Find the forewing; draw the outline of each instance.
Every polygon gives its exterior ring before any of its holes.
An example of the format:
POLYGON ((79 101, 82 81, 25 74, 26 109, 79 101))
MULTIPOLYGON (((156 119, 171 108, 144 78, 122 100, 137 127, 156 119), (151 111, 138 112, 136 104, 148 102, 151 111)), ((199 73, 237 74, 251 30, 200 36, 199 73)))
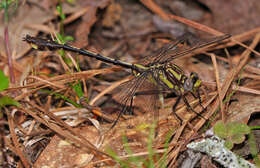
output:
POLYGON ((161 60, 162 59, 166 56, 167 56, 169 51, 177 49, 179 44, 183 43, 185 38, 187 38, 186 36, 175 40, 170 43, 165 44, 165 45, 158 49, 151 55, 149 55, 141 59, 138 63, 141 64, 147 65, 154 64, 161 60))
POLYGON ((203 39, 189 38, 185 40, 189 43, 180 47, 176 48, 175 50, 170 50, 165 57, 162 58, 158 61, 161 63, 170 62, 174 59, 181 57, 182 57, 193 52, 198 49, 209 46, 210 45, 220 42, 231 37, 229 34, 224 35, 208 39, 203 39))
POLYGON ((186 55, 196 50, 197 49, 222 41, 230 37, 230 35, 225 35, 212 38, 208 39, 199 39, 189 33, 188 33, 178 38, 174 41, 165 45, 156 51, 153 54, 142 59, 141 63, 143 63, 146 65, 151 65, 160 63, 160 64, 172 61, 172 60, 186 55), (187 43, 183 46, 182 43, 187 43))

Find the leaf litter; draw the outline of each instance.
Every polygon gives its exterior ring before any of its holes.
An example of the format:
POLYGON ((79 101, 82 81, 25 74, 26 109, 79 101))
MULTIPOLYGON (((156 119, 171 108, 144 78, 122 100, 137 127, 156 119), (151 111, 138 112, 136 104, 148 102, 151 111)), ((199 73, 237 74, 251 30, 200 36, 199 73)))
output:
MULTIPOLYGON (((59 63, 62 59, 56 54, 52 52, 43 52, 29 51, 30 46, 20 41, 25 34, 36 35, 47 35, 58 31, 58 24, 57 13, 54 12, 56 4, 51 1, 41 2, 40 7, 31 1, 19 6, 10 25, 11 45, 15 53, 15 67, 17 79, 16 84, 1 92, 1 96, 10 96, 22 106, 18 108, 7 106, 4 114, 10 113, 13 115, 4 115, 1 123, 9 126, 9 130, 3 130, 1 136, 5 143, 5 156, 12 157, 17 153, 20 158, 12 161, 8 159, 0 163, 4 165, 11 164, 23 164, 26 168, 30 165, 37 167, 50 165, 57 167, 64 165, 71 167, 119 166, 112 157, 107 155, 107 150, 111 149, 124 161, 130 165, 135 163, 126 162, 134 156, 147 158, 141 163, 144 167, 148 160, 149 152, 148 148, 153 120, 153 114, 149 113, 149 108, 135 108, 135 116, 124 115, 113 129, 109 130, 110 126, 106 121, 115 119, 118 110, 118 105, 114 105, 109 93, 120 84, 119 80, 128 79, 122 69, 117 67, 108 67, 98 61, 81 56, 73 56, 75 68, 78 63, 82 71, 76 72, 73 66, 59 63), (84 107, 70 85, 77 83, 77 81, 82 81, 85 100, 90 106, 83 108, 76 108, 77 104, 84 107), (27 73, 22 72, 27 65, 31 65, 27 73), (123 140, 122 136, 127 138, 127 143, 123 140), (131 154, 126 146, 130 146, 131 154), (15 133, 14 130, 19 130, 19 134, 15 133), (88 69, 94 65, 95 69, 88 69), (6 137, 11 134, 12 139, 6 137), (14 24, 19 25, 18 30, 14 24), (34 65, 34 61, 39 61, 34 65)), ((65 30, 69 35, 73 34, 76 40, 73 44, 79 47, 87 47, 96 51, 107 50, 109 56, 114 56, 119 59, 136 61, 143 56, 149 55, 166 41, 157 38, 166 37, 191 31, 195 32, 195 29, 215 35, 222 33, 213 29, 214 24, 210 27, 185 19, 189 15, 179 16, 167 14, 167 9, 158 6, 157 1, 145 0, 138 2, 128 2, 101 0, 99 1, 77 1, 72 4, 62 3, 64 12, 67 16, 65 20, 65 30), (182 26, 174 25, 174 19, 182 22, 182 26), (177 27, 177 32, 172 33, 169 29, 177 27), (158 18, 155 22, 152 13, 158 18), (159 17, 165 21, 158 20, 159 17), (120 46, 112 49, 116 45, 120 46)), ((259 28, 254 23, 250 29, 240 29, 236 26, 231 29, 218 29, 226 33, 236 34, 231 41, 206 50, 201 49, 194 59, 189 56, 175 62, 181 67, 185 67, 185 71, 189 72, 193 71, 198 72, 207 88, 208 96, 202 96, 203 104, 209 110, 201 114, 212 121, 206 128, 210 128, 218 119, 248 123, 249 119, 253 113, 258 112, 259 102, 259 69, 252 64, 247 64, 249 60, 254 62, 259 50, 259 28), (206 61, 213 52, 217 60, 218 71, 206 61), (238 61, 233 61, 225 57, 222 49, 227 47, 232 57, 238 55, 238 61), (236 90, 228 102, 223 102, 222 113, 215 113, 224 99, 231 94, 232 90, 236 90), (215 74, 225 72, 221 77, 217 92, 215 74), (242 43, 248 47, 242 52, 235 51, 242 43), (249 57, 253 52, 256 57, 249 57), (242 80, 238 87, 237 80, 242 80)), ((160 157, 152 161, 158 167, 161 160, 170 167, 176 166, 180 157, 186 150, 186 144, 197 138, 201 138, 201 129, 205 123, 205 120, 188 111, 182 101, 177 108, 177 114, 184 119, 184 123, 180 126, 178 120, 173 116, 170 108, 176 100, 175 96, 169 95, 164 100, 164 109, 160 110, 159 120, 156 126, 156 135, 152 140, 153 152, 160 157), (168 144, 168 148, 164 148, 166 139, 169 135, 171 140, 168 144)), ((219 22, 224 19, 217 14, 218 7, 207 3, 203 3, 213 11, 211 15, 219 22)), ((136 106, 145 106, 146 99, 135 97, 136 106)), ((7 67, 3 58, 0 66, 2 70, 7 67)), ((199 101, 188 98, 192 105, 196 105, 199 101)), ((205 15, 205 11, 198 14, 197 20, 205 15)), ((201 107, 197 106, 195 111, 202 111, 201 107)), ((243 23, 249 20, 240 18, 243 23)), ((203 19, 210 23, 209 17, 203 19)), ((1 59, 6 54, 2 52, 1 59)))

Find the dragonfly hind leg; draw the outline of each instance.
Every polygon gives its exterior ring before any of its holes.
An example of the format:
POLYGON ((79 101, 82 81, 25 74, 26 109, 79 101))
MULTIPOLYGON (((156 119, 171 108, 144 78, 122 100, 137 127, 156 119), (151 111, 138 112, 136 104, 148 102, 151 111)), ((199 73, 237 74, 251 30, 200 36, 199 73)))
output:
POLYGON ((124 108, 125 108, 125 109, 123 113, 123 114, 130 115, 134 115, 134 111, 133 102, 135 100, 133 100, 135 96, 133 96, 130 98, 130 102, 128 106, 126 104, 124 108))
POLYGON ((176 118, 180 121, 180 125, 182 125, 183 120, 181 118, 176 112, 176 108, 180 101, 182 96, 178 96, 176 101, 174 105, 172 107, 172 112, 175 117, 176 115, 176 118))
MULTIPOLYGON (((183 100, 186 105, 188 109, 189 110, 193 112, 199 116, 200 117, 207 121, 208 120, 199 113, 194 110, 190 105, 188 101, 185 96, 183 96, 183 100)), ((202 105, 201 103, 201 106, 203 107, 203 111, 205 109, 202 105)))

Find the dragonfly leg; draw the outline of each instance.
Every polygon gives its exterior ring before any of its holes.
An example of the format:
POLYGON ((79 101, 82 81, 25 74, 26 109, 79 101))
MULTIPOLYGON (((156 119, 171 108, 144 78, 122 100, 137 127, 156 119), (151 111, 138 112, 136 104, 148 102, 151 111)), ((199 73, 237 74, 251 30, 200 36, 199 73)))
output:
POLYGON ((176 108, 180 101, 182 96, 178 96, 176 101, 172 108, 172 112, 175 117, 176 115, 176 117, 180 122, 180 124, 181 126, 183 121, 180 116, 178 116, 178 114, 176 112, 176 108))
POLYGON ((199 101, 199 105, 201 106, 202 110, 202 112, 206 111, 206 109, 202 104, 201 96, 200 95, 199 91, 197 91, 197 97, 192 91, 191 93, 192 95, 196 100, 198 97, 199 101))
POLYGON ((134 96, 132 96, 130 102, 129 111, 129 115, 133 115, 134 113, 133 102, 134 96))
POLYGON ((188 101, 184 95, 182 96, 183 98, 183 100, 186 105, 188 109, 189 110, 193 112, 202 118, 206 120, 208 120, 199 113, 194 110, 190 105, 188 101))
POLYGON ((135 93, 134 96, 131 97, 129 106, 128 108, 127 103, 129 100, 130 99, 126 100, 126 101, 124 105, 122 110, 119 113, 116 119, 113 123, 111 127, 111 129, 115 126, 122 115, 123 113, 124 115, 127 111, 131 112, 128 114, 134 114, 133 107, 133 101, 135 100, 133 100, 135 96, 144 95, 150 95, 162 93, 162 91, 158 90, 149 90, 147 91, 140 91, 135 93))
POLYGON ((111 127, 109 128, 111 129, 116 125, 123 113, 125 113, 126 109, 127 111, 127 107, 128 106, 124 105, 123 109, 120 111, 116 119, 113 123, 111 127))

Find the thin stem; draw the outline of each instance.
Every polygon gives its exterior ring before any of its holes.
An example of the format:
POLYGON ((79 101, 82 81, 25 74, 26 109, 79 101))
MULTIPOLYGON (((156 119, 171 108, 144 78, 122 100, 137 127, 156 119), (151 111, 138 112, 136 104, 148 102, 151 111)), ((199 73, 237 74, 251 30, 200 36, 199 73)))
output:
POLYGON ((62 15, 63 15, 62 4, 61 0, 59 0, 60 12, 60 20, 61 18, 60 22, 60 26, 59 24, 60 28, 60 33, 63 38, 64 35, 64 22, 63 24, 64 20, 64 19, 62 15))
POLYGON ((9 42, 9 35, 8 30, 8 26, 6 23, 4 31, 5 47, 6 52, 8 60, 9 71, 10 75, 10 79, 11 83, 15 83, 15 79, 13 65, 11 52, 9 42))
POLYGON ((4 8, 3 6, 4 10, 4 22, 7 23, 8 23, 8 0, 5 0, 3 3, 4 8))

